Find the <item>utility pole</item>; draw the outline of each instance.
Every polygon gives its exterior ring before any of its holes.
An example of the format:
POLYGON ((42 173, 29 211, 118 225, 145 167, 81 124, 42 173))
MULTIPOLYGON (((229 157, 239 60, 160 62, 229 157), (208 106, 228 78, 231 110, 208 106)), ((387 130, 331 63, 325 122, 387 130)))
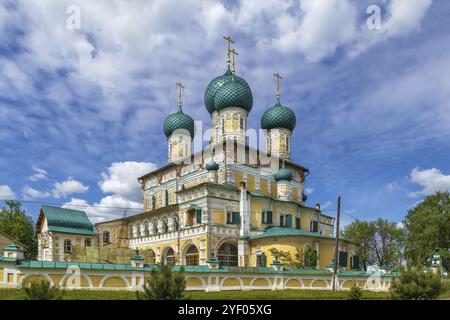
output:
POLYGON ((342 197, 338 196, 337 210, 336 229, 336 236, 335 249, 335 253, 333 279, 333 291, 337 290, 336 289, 336 279, 338 266, 339 244, 339 232, 340 212, 340 206, 341 198, 342 197))

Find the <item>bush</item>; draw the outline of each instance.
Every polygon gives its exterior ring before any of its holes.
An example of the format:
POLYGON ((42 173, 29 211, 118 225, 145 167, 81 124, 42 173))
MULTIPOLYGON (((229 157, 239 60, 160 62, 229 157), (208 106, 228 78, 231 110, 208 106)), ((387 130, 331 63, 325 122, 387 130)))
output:
POLYGON ((348 295, 348 300, 361 300, 362 296, 362 291, 359 286, 355 285, 350 289, 349 297, 348 295))
POLYGON ((428 300, 437 298, 443 291, 443 285, 441 277, 439 274, 435 274, 431 272, 413 271, 404 271, 400 276, 398 281, 391 286, 391 295, 392 299, 411 300, 428 300))
POLYGON ((52 287, 48 281, 42 281, 38 282, 34 280, 29 287, 24 287, 23 290, 25 292, 27 300, 61 300, 65 292, 57 287, 52 287))
POLYGON ((175 300, 184 299, 185 284, 184 267, 178 272, 173 272, 171 266, 161 264, 159 267, 151 271, 150 278, 148 282, 143 286, 144 292, 136 292, 138 300, 175 300))

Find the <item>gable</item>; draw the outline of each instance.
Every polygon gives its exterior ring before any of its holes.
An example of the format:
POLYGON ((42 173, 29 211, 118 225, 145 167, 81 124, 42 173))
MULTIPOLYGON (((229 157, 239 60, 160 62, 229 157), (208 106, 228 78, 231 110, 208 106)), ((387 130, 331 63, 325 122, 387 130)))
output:
POLYGON ((93 225, 92 224, 84 211, 48 206, 42 206, 41 209, 37 224, 37 228, 38 232, 46 231, 43 229, 48 229, 48 231, 61 233, 80 234, 91 235, 95 234, 93 225))

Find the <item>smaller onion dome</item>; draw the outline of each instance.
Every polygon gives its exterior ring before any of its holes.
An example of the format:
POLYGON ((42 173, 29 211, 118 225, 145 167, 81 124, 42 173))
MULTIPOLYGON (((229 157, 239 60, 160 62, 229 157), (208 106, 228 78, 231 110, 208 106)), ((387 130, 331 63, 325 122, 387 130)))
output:
POLYGON ((294 112, 288 107, 284 106, 277 102, 276 104, 265 111, 261 119, 261 128, 268 130, 276 128, 285 128, 293 131, 296 125, 296 117, 294 112))
POLYGON ((206 165, 206 170, 209 171, 218 171, 219 169, 219 164, 218 164, 213 160, 207 164, 206 165))
POLYGON ((178 129, 183 129, 188 130, 190 134, 192 139, 194 136, 194 120, 190 116, 182 112, 182 110, 180 106, 177 112, 170 115, 165 119, 163 127, 164 133, 167 137, 171 136, 174 131, 178 129))
POLYGON ((274 178, 276 182, 283 181, 291 181, 293 176, 291 171, 288 167, 287 169, 283 163, 283 167, 278 170, 279 171, 274 174, 274 178))

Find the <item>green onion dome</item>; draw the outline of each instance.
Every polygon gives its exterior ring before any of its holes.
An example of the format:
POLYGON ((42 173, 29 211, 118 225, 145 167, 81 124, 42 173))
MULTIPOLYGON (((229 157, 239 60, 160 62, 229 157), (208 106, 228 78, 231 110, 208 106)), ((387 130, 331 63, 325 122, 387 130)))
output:
POLYGON ((293 176, 291 170, 283 165, 283 167, 278 170, 274 175, 274 178, 276 182, 283 181, 291 181, 293 176))
POLYGON ((213 79, 208 85, 205 91, 204 100, 207 111, 211 114, 215 111, 219 111, 224 108, 229 107, 240 107, 244 109, 249 113, 253 104, 253 99, 251 90, 247 82, 242 78, 238 76, 234 76, 228 67, 225 73, 222 75, 213 79))
POLYGON ((178 129, 183 129, 188 130, 190 134, 192 139, 194 136, 194 120, 190 116, 183 113, 183 112, 180 106, 177 112, 170 115, 165 119, 163 127, 164 133, 168 138, 174 131, 178 129))
POLYGON ((261 128, 268 130, 276 128, 285 128, 293 131, 296 125, 296 117, 294 112, 288 107, 284 106, 278 102, 276 104, 265 111, 261 119, 261 128))
POLYGON ((207 164, 206 165, 206 170, 209 171, 218 171, 219 169, 219 164, 218 164, 213 160, 207 164))

